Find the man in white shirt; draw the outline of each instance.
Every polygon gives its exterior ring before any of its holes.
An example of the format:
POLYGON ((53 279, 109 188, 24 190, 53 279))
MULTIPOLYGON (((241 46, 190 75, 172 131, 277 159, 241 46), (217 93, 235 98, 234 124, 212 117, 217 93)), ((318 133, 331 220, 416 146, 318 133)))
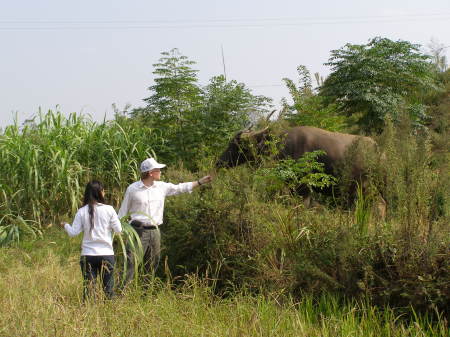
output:
MULTIPOLYGON (((161 177, 161 169, 167 165, 158 163, 154 158, 148 158, 140 164, 141 178, 142 179, 128 186, 125 196, 118 213, 119 218, 128 215, 130 216, 130 224, 135 229, 141 240, 142 246, 144 253, 144 270, 146 274, 152 273, 157 269, 160 258, 160 240, 161 242, 159 227, 163 222, 164 201, 166 196, 176 195, 182 193, 191 193, 195 187, 211 182, 212 178, 208 175, 196 181, 177 184, 173 184, 160 181, 161 177)), ((127 271, 126 284, 134 277, 135 267, 133 254, 129 250, 127 253, 127 271)))

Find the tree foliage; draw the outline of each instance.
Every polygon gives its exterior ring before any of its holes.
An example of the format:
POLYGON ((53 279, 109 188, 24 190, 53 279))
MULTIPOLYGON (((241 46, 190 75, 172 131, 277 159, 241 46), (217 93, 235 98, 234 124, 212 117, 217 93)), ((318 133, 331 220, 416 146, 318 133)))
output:
POLYGON ((245 85, 234 80, 227 82, 224 76, 220 75, 212 78, 208 84, 203 90, 202 119, 202 137, 205 150, 212 155, 223 149, 224 141, 227 142, 232 134, 238 130, 243 129, 251 123, 255 123, 259 118, 268 113, 268 109, 272 100, 263 96, 253 95, 250 90, 245 85))
POLYGON ((313 126, 333 131, 341 131, 345 124, 345 117, 338 114, 337 105, 333 103, 329 104, 325 104, 323 97, 318 96, 312 85, 311 75, 308 69, 301 64, 297 69, 299 77, 297 86, 293 80, 286 78, 283 79, 289 91, 292 101, 290 105, 286 99, 282 100, 283 117, 295 125, 302 125, 313 126))
POLYGON ((430 61, 430 57, 420 52, 419 46, 406 41, 395 41, 378 37, 371 40, 366 45, 346 44, 343 48, 331 51, 331 56, 327 65, 331 66, 331 73, 320 90, 320 94, 330 101, 335 101, 339 103, 342 111, 355 118, 361 129, 367 131, 381 131, 385 121, 389 117, 396 121, 400 112, 408 112, 416 124, 422 124, 426 117, 425 108, 420 98, 428 91, 438 89, 435 79, 436 71, 430 61))
MULTIPOLYGON (((335 177, 329 174, 325 173, 325 165, 321 162, 318 161, 320 156, 326 155, 325 151, 319 150, 306 153, 301 158, 293 159, 292 158, 280 160, 274 168, 264 168, 259 171, 259 174, 266 179, 277 181, 286 186, 293 191, 299 190, 303 185, 312 193, 314 188, 323 189, 336 184, 337 180, 335 177)), ((268 185, 277 185, 272 183, 268 185)))
POLYGON ((154 150, 168 162, 182 161, 190 168, 194 168, 201 159, 216 155, 235 131, 245 127, 254 116, 265 114, 271 101, 268 97, 253 95, 245 85, 234 80, 227 82, 224 76, 214 76, 204 88, 198 83, 197 72, 192 67, 196 63, 183 56, 177 49, 162 53, 162 58, 154 65, 155 85, 148 87, 152 95, 143 100, 148 104, 142 108, 134 109, 131 114, 135 118, 140 119, 150 127, 159 131, 165 142, 154 150))
POLYGON ((155 84, 147 89, 153 94, 143 100, 148 104, 143 108, 139 108, 132 111, 132 116, 137 117, 141 117, 146 124, 159 130, 165 141, 158 150, 166 154, 166 159, 171 160, 174 156, 170 148, 174 147, 180 150, 180 159, 187 160, 186 155, 191 136, 187 131, 193 120, 196 120, 196 116, 201 99, 201 90, 198 84, 197 71, 190 67, 196 63, 181 55, 178 49, 173 49, 168 52, 161 52, 162 56, 154 66, 155 84))

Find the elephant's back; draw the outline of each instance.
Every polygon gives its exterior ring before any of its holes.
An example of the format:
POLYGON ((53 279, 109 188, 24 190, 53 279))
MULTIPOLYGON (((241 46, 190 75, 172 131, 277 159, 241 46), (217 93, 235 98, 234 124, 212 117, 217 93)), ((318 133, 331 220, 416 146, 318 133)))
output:
POLYGON ((313 151, 322 150, 326 152, 328 157, 333 161, 339 160, 343 159, 346 149, 360 136, 329 131, 309 126, 299 126, 290 129, 287 134, 285 142, 287 151, 292 157, 297 158, 301 157, 304 153, 313 151))

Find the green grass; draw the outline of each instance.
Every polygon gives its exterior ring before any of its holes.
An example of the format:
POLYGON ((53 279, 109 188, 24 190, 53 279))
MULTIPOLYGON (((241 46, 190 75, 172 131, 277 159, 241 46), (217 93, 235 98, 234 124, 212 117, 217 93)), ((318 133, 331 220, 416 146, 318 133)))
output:
POLYGON ((184 285, 175 289, 172 285, 155 280, 151 289, 145 293, 138 289, 131 289, 123 296, 111 301, 87 302, 83 304, 79 263, 79 238, 67 239, 63 233, 54 230, 44 239, 18 247, 0 248, 0 307, 4 308, 0 312, 0 336, 207 336, 444 336, 448 335, 447 323, 442 317, 433 322, 423 315, 407 322, 388 308, 381 310, 366 303, 338 301, 335 297, 324 295, 318 298, 308 296, 297 302, 276 295, 252 296, 240 292, 224 298, 216 298, 209 283, 194 276, 187 277, 184 285))
MULTIPOLYGON (((449 293, 449 199, 448 153, 437 162, 428 140, 398 129, 389 129, 379 142, 387 160, 370 160, 372 183, 384 190, 388 206, 388 217, 383 221, 373 215, 370 195, 360 195, 354 209, 321 206, 314 209, 303 208, 299 198, 282 189, 275 189, 265 175, 245 166, 227 170, 214 171, 212 157, 202 163, 204 172, 191 172, 172 162, 164 173, 164 180, 172 182, 192 181, 207 173, 215 175, 214 183, 187 195, 167 199, 163 232, 163 266, 159 274, 165 281, 154 282, 151 292, 144 297, 138 289, 130 290, 126 296, 111 302, 82 304, 79 262, 80 236, 70 239, 53 225, 62 220, 71 222, 80 204, 85 182, 93 178, 100 179, 106 186, 108 203, 117 209, 127 185, 138 178, 136 169, 140 161, 156 149, 158 154, 164 155, 165 141, 157 131, 133 119, 120 118, 100 125, 73 114, 67 119, 60 113, 51 111, 26 126, 10 125, 0 135, 0 264, 0 336, 157 336, 351 336, 441 336, 447 334, 447 322, 437 310, 448 313, 449 293), (344 295, 352 299, 345 303, 335 297, 344 295), (376 306, 360 301, 368 297, 376 306), (228 294, 226 298, 217 298, 214 293, 228 294)), ((124 235, 116 240, 116 254, 124 253, 124 235)), ((117 269, 125 269, 119 255, 117 269)))
POLYGON ((91 179, 101 179, 108 191, 108 197, 116 205, 120 202, 124 190, 129 183, 137 179, 137 167, 142 159, 151 156, 153 144, 160 142, 160 138, 153 134, 153 129, 141 127, 139 129, 133 121, 114 120, 100 125, 80 115, 72 114, 66 118, 60 111, 41 114, 30 124, 24 126, 14 125, 7 126, 0 136, 0 204, 0 226, 13 225, 17 216, 44 225, 57 222, 66 217, 71 218, 78 208, 85 184, 91 179), (3 214, 12 214, 4 220, 3 214))

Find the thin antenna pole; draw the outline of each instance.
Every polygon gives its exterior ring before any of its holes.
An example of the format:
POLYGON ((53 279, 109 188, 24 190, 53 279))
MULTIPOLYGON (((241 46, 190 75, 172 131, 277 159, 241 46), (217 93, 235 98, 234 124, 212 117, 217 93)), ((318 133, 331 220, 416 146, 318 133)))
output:
POLYGON ((223 72, 225 80, 226 82, 226 72, 225 61, 224 56, 223 45, 221 45, 222 58, 223 66, 223 72))

